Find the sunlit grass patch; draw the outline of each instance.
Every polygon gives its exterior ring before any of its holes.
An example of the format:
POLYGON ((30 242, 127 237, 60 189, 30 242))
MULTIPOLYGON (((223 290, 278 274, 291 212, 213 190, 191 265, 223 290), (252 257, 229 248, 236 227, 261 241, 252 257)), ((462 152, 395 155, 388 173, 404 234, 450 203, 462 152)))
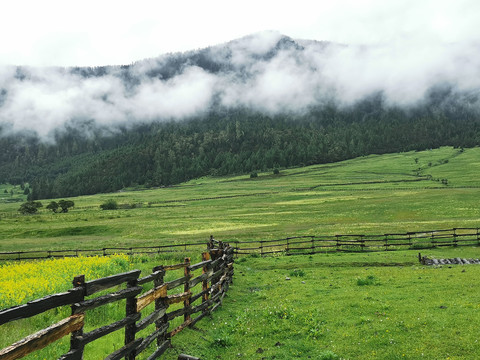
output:
POLYGON ((200 228, 180 230, 172 230, 162 231, 161 233, 167 234, 178 235, 185 235, 208 234, 215 234, 219 232, 238 230, 251 229, 255 228, 270 227, 276 224, 256 224, 252 223, 250 224, 228 223, 218 223, 213 226, 206 228, 200 228))

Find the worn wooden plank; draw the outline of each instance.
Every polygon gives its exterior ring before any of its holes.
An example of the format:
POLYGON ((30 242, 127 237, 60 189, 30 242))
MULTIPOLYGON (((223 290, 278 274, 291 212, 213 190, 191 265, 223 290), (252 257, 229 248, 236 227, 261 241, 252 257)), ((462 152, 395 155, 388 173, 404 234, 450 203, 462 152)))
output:
POLYGON ((137 299, 137 312, 141 311, 147 306, 156 300, 162 297, 166 297, 167 295, 167 285, 166 283, 156 288, 150 290, 138 298, 137 299))
POLYGON ((151 324, 155 322, 164 316, 166 313, 167 308, 161 308, 163 309, 156 310, 143 319, 137 324, 136 329, 137 332, 142 330, 144 329, 151 324))
POLYGON ((133 341, 112 353, 103 359, 106 360, 119 360, 131 354, 135 351, 137 350, 138 346, 142 343, 143 339, 144 338, 140 338, 133 341))
POLYGON ((34 300, 22 305, 13 307, 0 311, 0 325, 7 323, 14 320, 28 318, 54 308, 72 304, 83 299, 83 289, 79 288, 76 288, 66 292, 47 296, 40 299, 34 300))
POLYGON ((154 340, 158 338, 159 335, 164 334, 165 334, 168 329, 169 325, 170 324, 164 324, 163 326, 157 329, 151 334, 144 338, 144 339, 138 347, 136 353, 137 355, 144 351, 154 340))
POLYGON ((217 303, 216 304, 210 311, 210 312, 214 312, 221 304, 221 302, 217 303))
POLYGON ((167 285, 167 289, 170 290, 184 284, 189 281, 190 278, 186 276, 184 276, 184 277, 164 283, 167 285))
POLYGON ((211 268, 215 268, 217 266, 224 261, 223 260, 220 256, 220 258, 218 258, 212 261, 211 266, 211 268))
POLYGON ((202 311, 208 308, 208 306, 212 304, 213 302, 212 300, 208 300, 196 306, 191 309, 191 314, 198 313, 196 312, 202 311))
POLYGON ((210 291, 211 293, 219 289, 228 277, 225 273, 216 283, 211 286, 210 291))
POLYGON ((0 351, 0 360, 12 360, 21 358, 33 352, 41 349, 74 331, 82 327, 84 323, 84 314, 80 314, 76 315, 73 315, 45 329, 39 331, 7 347, 0 351))
POLYGON ((188 320, 184 321, 184 323, 183 323, 173 330, 167 334, 167 337, 170 338, 181 332, 184 329, 191 324, 192 320, 190 317, 188 320))
POLYGON ((79 337, 78 336, 78 341, 84 345, 85 345, 99 338, 109 334, 124 327, 129 324, 136 322, 140 318, 141 314, 137 313, 129 316, 121 320, 94 330, 79 337))
POLYGON ((164 301, 167 305, 178 303, 186 300, 191 298, 192 295, 190 291, 172 295, 168 295, 164 301))
POLYGON ((172 265, 165 266, 163 267, 165 271, 175 270, 185 268, 189 266, 189 264, 184 263, 181 263, 172 265))
POLYGON ((142 270, 134 270, 132 271, 114 275, 107 277, 85 282, 86 292, 86 297, 100 291, 110 288, 115 286, 138 278, 142 270))
POLYGON ((189 284, 190 288, 191 288, 197 285, 197 284, 206 280, 211 276, 213 275, 213 270, 211 269, 201 275, 198 276, 189 281, 189 284))
POLYGON ((118 301, 125 298, 138 295, 144 288, 137 286, 130 288, 121 290, 117 292, 101 296, 94 299, 90 299, 82 302, 73 304, 72 308, 75 314, 84 312, 106 304, 118 301))
POLYGON ((157 359, 167 350, 170 345, 170 340, 164 340, 157 348, 153 354, 149 356, 146 360, 153 360, 157 359))
POLYGON ((173 311, 169 313, 167 313, 167 318, 169 321, 177 317, 184 315, 187 311, 189 309, 184 308, 180 308, 180 309, 173 311))
POLYGON ((189 266, 190 270, 192 271, 205 267, 209 267, 211 265, 212 261, 213 260, 206 260, 199 263, 192 265, 189 266))
POLYGON ((190 298, 192 304, 193 303, 200 298, 204 297, 202 296, 209 293, 209 289, 207 288, 205 289, 198 293, 194 295, 192 295, 191 300, 190 298))
POLYGON ((153 273, 142 278, 138 279, 138 285, 142 285, 146 283, 150 282, 163 277, 165 275, 165 271, 163 270, 159 270, 154 272, 153 273))

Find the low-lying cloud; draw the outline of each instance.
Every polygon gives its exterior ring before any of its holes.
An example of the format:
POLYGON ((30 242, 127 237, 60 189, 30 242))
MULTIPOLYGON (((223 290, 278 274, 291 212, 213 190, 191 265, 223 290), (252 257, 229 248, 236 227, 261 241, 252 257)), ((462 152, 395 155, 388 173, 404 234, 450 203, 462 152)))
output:
MULTIPOLYGON (((448 84, 458 93, 480 94, 480 43, 446 43, 408 40, 373 46, 354 46, 302 40, 294 41, 274 32, 266 32, 196 52, 166 55, 159 58, 140 61, 128 67, 117 66, 88 70, 94 73, 86 75, 68 68, 26 68, 6 67, 0 68, 0 125, 5 133, 33 131, 43 138, 49 138, 53 133, 76 121, 92 120, 100 126, 111 127, 154 121, 178 120, 206 113, 214 106, 244 107, 270 114, 303 112, 314 106, 329 101, 348 106, 373 93, 382 92, 388 105, 412 106, 422 101, 430 88, 438 84, 448 84)), ((479 106, 479 99, 475 97, 469 97, 474 106, 479 106)))

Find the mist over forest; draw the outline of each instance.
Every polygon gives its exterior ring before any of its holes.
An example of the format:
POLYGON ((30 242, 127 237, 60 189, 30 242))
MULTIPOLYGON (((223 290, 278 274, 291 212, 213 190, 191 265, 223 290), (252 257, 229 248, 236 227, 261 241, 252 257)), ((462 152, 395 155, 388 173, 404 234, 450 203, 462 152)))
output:
POLYGON ((381 46, 355 46, 309 40, 296 40, 275 32, 265 32, 207 48, 142 60, 129 65, 66 68, 0 67, 0 182, 31 183, 33 199, 71 196, 113 191, 132 185, 165 186, 206 175, 224 175, 336 161, 370 154, 424 149, 442 146, 472 147, 479 145, 480 83, 480 46, 476 44, 431 44, 428 49, 420 45, 395 43, 381 46))

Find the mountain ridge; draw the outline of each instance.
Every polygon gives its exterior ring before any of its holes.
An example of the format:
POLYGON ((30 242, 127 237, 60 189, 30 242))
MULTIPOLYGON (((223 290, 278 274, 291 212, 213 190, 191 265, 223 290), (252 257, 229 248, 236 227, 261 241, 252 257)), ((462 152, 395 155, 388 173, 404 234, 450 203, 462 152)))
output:
MULTIPOLYGON (((334 43, 293 39, 277 33, 254 35, 211 47, 142 60, 131 65, 56 69, 18 68, 2 75, 4 80, 0 90, 0 182, 32 183, 31 199, 69 196, 114 191, 133 185, 159 186, 174 184, 200 176, 247 173, 262 170, 336 161, 370 154, 424 149, 442 146, 470 147, 480 145, 480 88, 473 77, 468 82, 464 75, 475 73, 468 58, 456 76, 446 67, 444 76, 432 77, 433 69, 420 62, 408 69, 412 74, 401 73, 403 63, 385 55, 385 49, 356 48, 334 43), (395 61, 389 68, 385 60, 395 61)), ((458 61, 459 54, 449 56, 450 61, 458 61)))

